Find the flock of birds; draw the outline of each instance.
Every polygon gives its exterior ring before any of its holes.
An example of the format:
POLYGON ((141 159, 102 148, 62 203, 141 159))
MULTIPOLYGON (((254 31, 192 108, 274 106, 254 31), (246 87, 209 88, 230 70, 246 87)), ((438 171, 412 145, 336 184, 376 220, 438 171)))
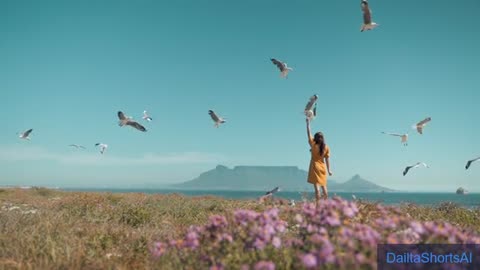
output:
MULTIPOLYGON (((136 121, 131 117, 125 115, 122 111, 118 111, 117 114, 119 121, 118 123, 120 127, 126 126, 130 126, 140 131, 145 132, 148 130, 142 125, 136 121)), ((30 134, 32 133, 33 129, 29 129, 25 131, 17 134, 19 134, 19 138, 22 139, 26 140, 30 140, 30 134)), ((97 143, 96 142, 95 147, 99 147, 101 154, 105 154, 104 153, 108 147, 108 145, 104 143, 97 143)), ((148 114, 146 110, 145 112, 144 110, 142 119, 149 122, 153 120, 148 114)), ((76 144, 70 144, 69 147, 73 147, 77 149, 86 149, 86 147, 82 145, 76 144)))
MULTIPOLYGON (((411 127, 416 130, 421 136, 425 127, 432 119, 431 117, 427 117, 416 124, 411 127)), ((403 171, 403 176, 405 176, 411 169, 423 167, 425 168, 429 168, 429 167, 426 163, 422 162, 417 162, 417 163, 405 167, 403 171)), ((382 132, 382 134, 383 134, 400 137, 401 139, 401 143, 403 143, 406 147, 408 144, 408 133, 402 134, 396 133, 382 132)), ((480 160, 480 156, 476 158, 471 160, 468 160, 465 169, 468 170, 471 164, 476 161, 480 160)))
MULTIPOLYGON (((361 8, 363 15, 363 23, 360 29, 361 32, 371 30, 380 25, 372 21, 372 14, 367 0, 361 0, 361 8)), ((147 130, 143 125, 136 121, 131 117, 126 116, 122 111, 118 111, 117 115, 119 119, 119 127, 130 126, 142 132, 146 132, 147 130)), ((313 120, 317 115, 317 105, 318 95, 312 95, 309 99, 303 113, 308 119, 313 120)), ((281 77, 287 79, 290 71, 294 69, 290 67, 286 63, 271 57, 271 62, 279 69, 281 77)), ((213 121, 216 128, 217 128, 222 124, 226 123, 226 118, 220 116, 212 110, 208 110, 208 113, 213 121)), ((428 117, 412 126, 421 136, 426 125, 432 120, 431 117, 428 117)), ((407 146, 409 137, 408 133, 403 134, 397 133, 381 132, 384 134, 392 136, 400 137, 401 143, 407 146)), ((422 167, 422 166, 428 168, 428 165, 422 162, 417 162, 417 163, 406 167, 403 172, 404 177, 411 169, 422 167)), ((34 129, 29 129, 19 134, 20 139, 30 140, 30 135, 34 129)), ((104 143, 96 143, 94 147, 99 147, 101 155, 105 152, 108 147, 108 145, 104 143)), ((142 119, 148 122, 153 120, 148 113, 144 110, 142 119)), ((470 160, 468 160, 465 169, 469 169, 469 168, 473 162, 480 160, 480 157, 470 160)), ((267 192, 264 196, 270 196, 281 189, 277 187, 272 190, 267 192)), ((87 149, 84 146, 76 144, 71 144, 68 146, 80 149, 87 149)))

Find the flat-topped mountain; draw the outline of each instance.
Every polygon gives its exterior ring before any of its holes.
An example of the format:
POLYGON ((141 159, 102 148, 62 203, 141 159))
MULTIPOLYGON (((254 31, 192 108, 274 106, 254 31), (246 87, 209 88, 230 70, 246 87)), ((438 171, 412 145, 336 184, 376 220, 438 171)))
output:
MULTIPOLYGON (((171 188, 185 189, 208 190, 253 190, 260 191, 269 190, 279 185, 283 191, 311 191, 312 185, 307 182, 307 172, 295 166, 236 166, 232 169, 219 164, 216 168, 203 173, 193 180, 174 185, 171 188)), ((328 183, 329 191, 358 192, 389 192, 393 190, 379 186, 362 178, 358 175, 354 175, 349 181, 341 183, 329 178, 328 183)))
POLYGON ((341 192, 393 192, 394 190, 380 186, 374 183, 364 179, 359 175, 358 174, 354 176, 351 179, 346 182, 342 183, 339 183, 331 187, 330 189, 334 191, 341 192))

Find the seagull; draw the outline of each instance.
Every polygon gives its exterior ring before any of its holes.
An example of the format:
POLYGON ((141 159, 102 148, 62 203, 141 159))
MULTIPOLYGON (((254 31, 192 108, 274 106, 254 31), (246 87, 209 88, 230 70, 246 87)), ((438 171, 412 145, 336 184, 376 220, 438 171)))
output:
POLYGON ((276 187, 270 191, 266 192, 265 195, 265 196, 272 195, 280 190, 280 187, 276 187))
POLYGON ((106 144, 100 143, 96 143, 95 146, 99 146, 100 148, 100 153, 103 154, 104 152, 108 147, 108 145, 106 144))
POLYGON ((140 131, 145 132, 147 131, 146 128, 141 125, 137 122, 132 119, 133 118, 127 117, 125 116, 123 112, 119 111, 117 113, 120 120, 119 122, 119 126, 123 126, 127 125, 131 126, 140 131))
POLYGON ((416 164, 409 166, 407 166, 403 172, 404 177, 408 172, 409 170, 413 168, 417 168, 422 165, 427 168, 428 168, 430 167, 426 164, 422 162, 417 162, 416 164))
POLYGON ((308 120, 309 119, 310 121, 314 119, 315 115, 315 112, 312 110, 307 110, 309 111, 305 111, 304 113, 308 120))
POLYGON ((295 200, 293 199, 291 199, 289 205, 293 207, 295 206, 295 200))
POLYGON ((431 117, 428 117, 414 125, 413 128, 417 130, 419 134, 423 134, 423 129, 427 124, 427 123, 431 121, 431 117))
POLYGON ((480 157, 473 159, 468 161, 465 167, 467 171, 468 168, 469 170, 470 165, 474 162, 480 160, 480 157))
POLYGON ((74 147, 78 149, 79 148, 86 149, 84 146, 75 144, 72 144, 68 146, 74 147))
POLYGON ((144 110, 143 113, 143 117, 141 117, 145 120, 150 122, 151 120, 152 122, 152 118, 148 115, 146 110, 144 110))
POLYGON ((288 74, 290 70, 291 72, 293 69, 287 66, 287 63, 282 62, 274 58, 271 58, 272 63, 278 67, 281 73, 281 77, 288 78, 288 74))
POLYGON ((316 101, 318 100, 318 96, 317 95, 313 95, 309 100, 305 108, 304 113, 307 117, 308 118, 311 120, 316 116, 316 105, 317 105, 316 101), (315 106, 312 110, 312 108, 315 104, 315 106))
POLYGON ((223 118, 218 116, 217 115, 213 110, 209 110, 208 113, 211 117, 214 122, 215 122, 214 126, 218 128, 220 124, 222 124, 226 122, 227 121, 223 118))
POLYGON ((404 134, 390 133, 383 132, 381 133, 386 134, 388 135, 401 137, 401 141, 406 147, 408 144, 408 133, 404 134))
POLYGON ((366 0, 362 0, 361 3, 361 7, 363 14, 363 24, 361 27, 360 31, 362 32, 366 30, 371 30, 380 25, 372 21, 372 17, 371 15, 372 13, 369 7, 368 1, 366 0))
POLYGON ((19 138, 22 139, 30 140, 29 134, 34 130, 32 129, 28 129, 30 130, 25 131, 21 133, 20 132, 19 138))

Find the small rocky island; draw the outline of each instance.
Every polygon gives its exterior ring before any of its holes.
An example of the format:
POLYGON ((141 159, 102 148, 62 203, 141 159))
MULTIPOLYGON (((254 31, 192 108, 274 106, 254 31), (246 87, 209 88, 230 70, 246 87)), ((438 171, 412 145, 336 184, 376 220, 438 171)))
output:
POLYGON ((459 187, 456 192, 456 194, 463 195, 468 193, 468 191, 461 187, 459 187))

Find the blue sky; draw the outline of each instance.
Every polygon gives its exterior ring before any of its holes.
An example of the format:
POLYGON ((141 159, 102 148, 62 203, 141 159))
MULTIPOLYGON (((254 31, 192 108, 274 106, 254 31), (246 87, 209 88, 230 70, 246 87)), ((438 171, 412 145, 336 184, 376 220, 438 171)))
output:
POLYGON ((464 169, 467 160, 480 155, 478 115, 480 44, 478 15, 480 4, 477 0, 447 1, 370 1, 374 20, 381 25, 372 31, 361 33, 360 1, 227 1, 223 0, 197 1, 18 1, 2 0, 0 4, 0 110, 3 120, 0 136, 0 180, 2 184, 117 187, 147 183, 170 183, 188 180, 217 165, 293 165, 307 170, 310 157, 305 132, 305 121, 301 113, 309 97, 318 93, 318 116, 312 124, 313 131, 322 130, 330 147, 333 179, 346 180, 357 173, 372 181, 395 189, 425 191, 451 191, 462 185, 471 191, 479 191, 480 164, 464 169), (120 110, 140 121, 144 108, 155 118, 151 123, 144 123, 149 132, 141 133, 129 127, 119 128, 115 112, 120 110), (274 56, 294 68, 287 79, 281 79, 275 66, 268 60, 274 56), (210 108, 228 118, 228 123, 215 130, 207 112, 210 108), (433 117, 423 136, 416 134, 410 126, 428 116, 433 117), (404 167, 418 161, 425 161, 432 168, 415 170, 404 178, 401 173, 404 167), (398 138, 382 135, 381 131, 410 133, 409 147, 402 146, 398 138), (31 141, 20 141, 14 133, 34 128, 31 141), (108 152, 102 157, 93 146, 97 141, 109 144, 108 152), (87 145, 87 152, 66 147, 72 143, 87 145))

